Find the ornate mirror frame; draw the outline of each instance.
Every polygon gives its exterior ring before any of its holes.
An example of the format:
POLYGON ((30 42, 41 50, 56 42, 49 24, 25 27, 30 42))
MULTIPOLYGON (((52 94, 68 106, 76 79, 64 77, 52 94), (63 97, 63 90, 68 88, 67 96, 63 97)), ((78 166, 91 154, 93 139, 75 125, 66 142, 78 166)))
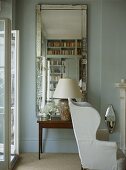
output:
POLYGON ((80 76, 79 74, 80 80, 80 86, 82 91, 82 95, 83 95, 82 101, 86 101, 87 99, 87 65, 88 61, 87 52, 87 5, 46 5, 38 4, 40 5, 36 5, 36 58, 35 63, 36 61, 36 111, 37 117, 41 115, 39 114, 41 109, 45 103, 43 102, 42 95, 42 88, 45 94, 46 93, 42 84, 42 71, 45 69, 42 63, 43 57, 44 55, 42 42, 43 42, 42 28, 43 29, 41 14, 42 9, 72 9, 80 9, 81 11, 81 17, 80 19, 82 23, 81 24, 81 31, 82 36, 81 43, 81 57, 79 62, 80 64, 80 76))

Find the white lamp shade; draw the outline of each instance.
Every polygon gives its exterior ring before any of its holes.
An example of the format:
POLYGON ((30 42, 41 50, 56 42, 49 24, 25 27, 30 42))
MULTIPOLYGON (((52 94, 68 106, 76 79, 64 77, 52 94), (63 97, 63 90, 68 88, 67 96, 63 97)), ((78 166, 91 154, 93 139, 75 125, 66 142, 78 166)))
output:
POLYGON ((69 98, 81 98, 82 96, 81 91, 80 93, 80 89, 76 81, 71 79, 65 78, 66 79, 62 78, 64 79, 60 79, 58 83, 54 92, 54 93, 53 97, 56 98, 68 99, 69 98))

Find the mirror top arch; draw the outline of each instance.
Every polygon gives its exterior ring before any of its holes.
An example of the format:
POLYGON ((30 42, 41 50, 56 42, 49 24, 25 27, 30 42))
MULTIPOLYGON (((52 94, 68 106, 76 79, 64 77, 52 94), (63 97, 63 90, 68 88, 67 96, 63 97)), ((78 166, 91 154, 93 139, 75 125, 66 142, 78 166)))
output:
POLYGON ((85 9, 86 10, 87 9, 87 5, 63 5, 65 4, 61 5, 55 4, 57 5, 53 4, 55 5, 50 5, 46 4, 48 5, 42 4, 38 4, 37 7, 44 10, 45 8, 45 10, 56 9, 54 10, 59 9, 67 9, 65 10, 70 9, 81 9, 79 10, 83 9, 81 10, 85 9))
POLYGON ((55 38, 71 39, 69 38, 75 39, 82 38, 82 32, 84 25, 82 25, 83 21, 83 12, 86 12, 87 6, 88 5, 37 5, 37 7, 41 12, 41 21, 43 34, 45 34, 46 38, 52 38, 57 39, 55 38))

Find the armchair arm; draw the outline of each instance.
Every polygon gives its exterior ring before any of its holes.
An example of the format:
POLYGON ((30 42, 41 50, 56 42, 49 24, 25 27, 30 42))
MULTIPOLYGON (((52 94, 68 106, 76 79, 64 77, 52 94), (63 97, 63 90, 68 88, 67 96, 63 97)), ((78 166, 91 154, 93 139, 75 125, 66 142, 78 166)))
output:
POLYGON ((116 142, 106 141, 104 141, 96 140, 96 145, 98 145, 98 147, 104 148, 113 149, 117 151, 117 146, 116 142))

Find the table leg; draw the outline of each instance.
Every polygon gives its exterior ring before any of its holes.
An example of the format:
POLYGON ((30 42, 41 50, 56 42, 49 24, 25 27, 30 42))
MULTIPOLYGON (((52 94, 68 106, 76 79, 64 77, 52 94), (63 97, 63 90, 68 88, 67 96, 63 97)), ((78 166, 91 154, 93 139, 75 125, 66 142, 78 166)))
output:
POLYGON ((42 129, 40 123, 39 126, 39 161, 40 159, 40 153, 42 150, 42 129))
POLYGON ((41 144, 41 154, 43 152, 42 149, 43 147, 42 142, 43 132, 43 128, 41 128, 41 138, 40 142, 41 140, 40 146, 41 144))

